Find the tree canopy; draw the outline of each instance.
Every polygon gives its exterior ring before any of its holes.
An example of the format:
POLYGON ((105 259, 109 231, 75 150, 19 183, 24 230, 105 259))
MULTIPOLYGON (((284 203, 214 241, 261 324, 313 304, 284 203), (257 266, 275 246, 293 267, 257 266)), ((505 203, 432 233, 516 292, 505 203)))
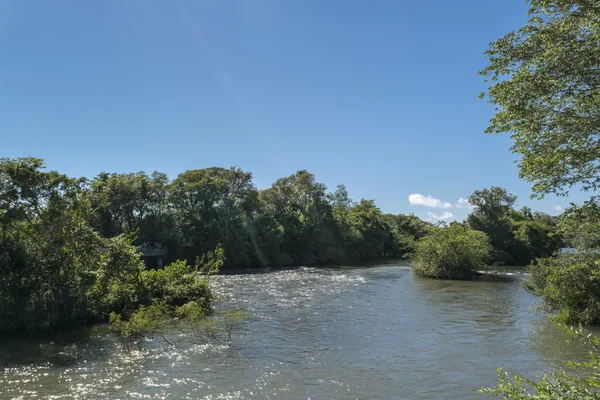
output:
POLYGON ((568 194, 571 187, 577 186, 585 190, 597 190, 600 184, 600 138, 599 134, 600 107, 600 4, 594 0, 532 0, 527 23, 521 28, 508 34, 492 43, 486 53, 489 63, 480 73, 486 77, 489 84, 486 92, 488 100, 496 106, 495 113, 487 132, 494 133, 509 132, 514 140, 512 151, 522 156, 519 164, 521 177, 533 183, 533 193, 538 196, 552 193, 562 195, 568 194))

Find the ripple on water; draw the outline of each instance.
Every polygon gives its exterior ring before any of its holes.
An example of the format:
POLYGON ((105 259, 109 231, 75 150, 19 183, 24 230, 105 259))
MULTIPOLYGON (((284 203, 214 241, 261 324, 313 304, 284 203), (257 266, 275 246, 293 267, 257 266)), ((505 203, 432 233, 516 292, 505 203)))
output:
POLYGON ((220 299, 216 307, 241 308, 249 312, 248 319, 234 333, 233 347, 198 345, 173 332, 175 348, 158 341, 149 343, 145 352, 128 352, 101 326, 90 329, 72 341, 63 340, 55 343, 16 340, 0 342, 0 399, 274 399, 384 399, 479 398, 476 391, 480 386, 495 385, 495 366, 535 376, 541 371, 559 366, 566 357, 585 359, 586 348, 566 345, 564 333, 546 324, 544 317, 531 312, 532 298, 521 289, 519 271, 508 270, 494 277, 468 282, 414 279, 405 265, 365 268, 295 268, 216 276, 212 284, 220 299))

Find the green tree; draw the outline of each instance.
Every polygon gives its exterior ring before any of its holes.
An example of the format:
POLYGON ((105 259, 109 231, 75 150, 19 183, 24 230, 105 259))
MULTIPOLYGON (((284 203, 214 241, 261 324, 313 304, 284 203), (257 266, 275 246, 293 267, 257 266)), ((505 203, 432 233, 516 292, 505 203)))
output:
POLYGON ((511 229, 515 242, 513 246, 513 258, 518 265, 527 265, 533 260, 540 257, 549 257, 560 248, 562 242, 557 233, 557 225, 545 224, 539 221, 528 220, 514 222, 511 229))
POLYGON ((270 188, 261 192, 261 200, 265 207, 277 222, 283 233, 283 238, 280 248, 280 260, 283 264, 304 263, 308 264, 337 262, 345 257, 339 230, 336 224, 332 206, 328 201, 325 185, 316 182, 314 175, 304 170, 302 170, 290 176, 278 179, 270 188))
POLYGON ((533 194, 540 197, 550 193, 565 195, 574 186, 593 191, 599 189, 600 155, 599 128, 600 108, 600 5, 597 1, 547 0, 530 0, 529 20, 523 27, 493 42, 485 53, 490 64, 480 72, 490 84, 486 91, 488 100, 497 107, 487 133, 509 132, 514 140, 512 151, 522 156, 519 164, 521 177, 533 183, 533 194))
POLYGON ((357 251, 357 258, 364 261, 375 260, 380 258, 385 254, 386 244, 390 236, 390 230, 384 219, 381 210, 375 204, 373 200, 362 200, 351 208, 348 215, 348 219, 353 241, 352 248, 357 251))
POLYGON ((403 257, 413 252, 416 241, 417 241, 423 237, 428 233, 428 228, 433 225, 429 222, 423 221, 414 214, 400 214, 396 215, 392 214, 384 214, 384 218, 390 230, 390 236, 395 243, 391 247, 399 253, 396 255, 403 256, 403 257))
MULTIPOLYGON (((132 270, 136 277, 143 266, 134 250, 125 237, 103 238, 89 225, 89 203, 83 195, 85 180, 69 178, 53 171, 45 172, 43 163, 40 159, 25 158, 13 160, 3 158, 0 163, 0 265, 0 331, 23 330, 49 330, 59 326, 99 319, 104 310, 102 304, 108 297, 109 284, 102 286, 102 281, 110 282, 113 278, 119 281, 132 270)), ((132 284, 131 296, 140 295, 135 278, 132 284)))
POLYGON ((249 254, 250 248, 249 229, 246 224, 248 214, 253 212, 258 203, 258 193, 253 185, 251 173, 245 172, 238 168, 223 168, 213 167, 204 169, 187 171, 179 175, 172 183, 170 189, 170 202, 174 210, 177 224, 181 232, 182 244, 186 258, 192 260, 221 244, 225 251, 226 262, 232 265, 248 265, 250 261, 249 254))
POLYGON ((475 207, 467 219, 468 224, 472 229, 484 232, 489 237, 493 250, 492 256, 493 260, 508 263, 515 262, 510 250, 514 247, 514 239, 511 232, 512 223, 510 216, 517 197, 507 192, 504 188, 492 186, 492 188, 475 191, 469 198, 469 203, 475 207))
POLYGON ((168 201, 169 197, 169 179, 164 173, 155 172, 150 176, 143 172, 132 174, 115 174, 103 173, 91 180, 90 189, 86 194, 89 199, 93 211, 90 222, 104 237, 110 237, 122 234, 136 233, 138 243, 160 244, 164 247, 169 249, 171 255, 178 255, 181 240, 172 209, 168 201))
MULTIPOLYGON (((123 235, 104 237, 90 223, 94 218, 86 180, 69 178, 54 171, 45 172, 42 160, 31 158, 0 160, 0 332, 15 331, 46 331, 68 326, 107 320, 112 313, 126 320, 141 307, 159 301, 164 302, 169 306, 177 306, 185 302, 194 301, 206 308, 210 305, 211 295, 207 284, 193 269, 183 268, 181 263, 167 267, 159 273, 147 271, 136 248, 131 245, 132 236, 123 235), (148 279, 153 276, 166 276, 166 279, 148 279)), ((203 261, 205 265, 218 266, 223 254, 217 251, 203 261)))
POLYGON ((485 268, 485 261, 489 256, 491 250, 488 237, 485 233, 470 229, 458 223, 452 223, 448 227, 442 228, 436 227, 430 228, 430 234, 422 238, 416 243, 415 250, 412 256, 412 270, 415 275, 434 278, 455 279, 471 279, 480 270, 485 268))
POLYGON ((142 221, 151 207, 152 196, 151 191, 151 180, 144 172, 133 174, 116 174, 102 173, 92 180, 90 194, 91 202, 96 214, 94 222, 104 236, 114 236, 124 233, 135 232, 140 226, 142 221))

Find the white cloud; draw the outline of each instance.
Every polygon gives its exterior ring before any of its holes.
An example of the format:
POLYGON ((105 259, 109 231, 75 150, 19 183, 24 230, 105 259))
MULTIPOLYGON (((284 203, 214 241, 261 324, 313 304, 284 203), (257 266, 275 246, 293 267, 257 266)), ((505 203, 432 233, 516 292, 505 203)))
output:
POLYGON ((474 207, 474 206, 470 204, 468 200, 464 198, 459 198, 456 204, 455 203, 455 207, 460 208, 464 208, 473 209, 474 207))
POLYGON ((557 211, 562 212, 564 210, 563 207, 562 207, 559 205, 553 205, 552 208, 557 211))
POLYGON ((431 221, 432 220, 446 220, 452 218, 453 218, 454 215, 451 213, 447 211, 446 211, 441 215, 437 215, 431 212, 427 212, 428 216, 427 220, 431 221))
POLYGON ((409 203, 412 205, 417 205, 426 207, 437 208, 451 208, 452 204, 448 202, 443 202, 442 200, 434 198, 431 196, 424 196, 420 194, 409 194, 409 203))

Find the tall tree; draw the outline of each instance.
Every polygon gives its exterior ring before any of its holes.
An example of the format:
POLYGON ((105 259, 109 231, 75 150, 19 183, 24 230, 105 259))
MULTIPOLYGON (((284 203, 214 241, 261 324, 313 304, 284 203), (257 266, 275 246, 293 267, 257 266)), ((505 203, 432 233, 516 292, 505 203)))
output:
POLYGON ((373 260, 381 257, 385 254, 386 245, 390 238, 390 231, 381 211, 375 204, 373 200, 367 200, 363 199, 359 203, 352 207, 348 217, 354 240, 353 247, 358 253, 359 260, 373 260))
POLYGON ((600 185, 600 4, 597 0, 530 0, 529 18, 525 26, 493 42, 485 53, 490 64, 480 72, 489 84, 486 93, 489 101, 497 107, 487 133, 510 132, 514 141, 512 151, 522 156, 519 164, 521 177, 533 183, 533 194, 540 197, 552 193, 565 196, 574 185, 585 190, 597 191, 600 185))
POLYGON ((278 179, 270 188, 261 192, 261 199, 266 208, 269 209, 283 231, 283 241, 281 245, 282 259, 288 263, 320 263, 340 261, 343 257, 343 250, 339 231, 334 218, 332 206, 328 201, 325 184, 316 182, 314 175, 305 170, 301 170, 290 176, 278 179))
POLYGON ((494 250, 492 256, 496 261, 509 262, 513 261, 510 252, 513 240, 511 232, 511 222, 509 216, 517 197, 509 193, 503 188, 492 186, 492 188, 475 191, 469 198, 469 203, 475 207, 472 213, 468 216, 467 221, 471 228, 486 233, 494 250))
POLYGON ((123 282, 130 277, 136 277, 142 265, 134 249, 124 237, 104 239, 89 225, 90 213, 89 199, 84 196, 85 180, 69 178, 54 171, 45 172, 42 160, 33 158, 0 159, 0 331, 21 330, 46 330, 65 324, 97 318, 101 312, 102 304, 110 300, 107 293, 113 282, 123 282))
POLYGON ((257 198, 258 194, 252 182, 252 174, 244 171, 236 167, 228 169, 216 167, 196 170, 189 170, 181 174, 172 182, 170 192, 170 202, 173 207, 181 233, 186 256, 192 259, 209 251, 222 244, 227 262, 234 265, 244 265, 249 263, 248 256, 249 241, 246 226, 246 216, 257 204, 257 198))

